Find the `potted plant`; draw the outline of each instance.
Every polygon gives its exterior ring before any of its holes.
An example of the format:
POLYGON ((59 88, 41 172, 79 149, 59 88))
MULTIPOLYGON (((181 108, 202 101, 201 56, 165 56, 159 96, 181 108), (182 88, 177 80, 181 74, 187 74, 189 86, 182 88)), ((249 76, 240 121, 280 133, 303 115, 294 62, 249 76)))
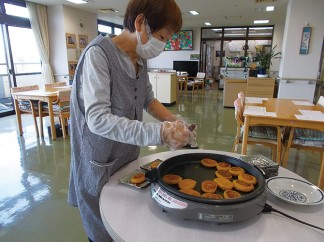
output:
POLYGON ((265 51, 264 49, 258 50, 257 50, 255 58, 255 61, 258 62, 258 66, 259 66, 258 70, 258 74, 262 75, 266 75, 267 72, 272 64, 272 59, 276 59, 281 57, 281 52, 275 52, 276 45, 270 51, 265 51))

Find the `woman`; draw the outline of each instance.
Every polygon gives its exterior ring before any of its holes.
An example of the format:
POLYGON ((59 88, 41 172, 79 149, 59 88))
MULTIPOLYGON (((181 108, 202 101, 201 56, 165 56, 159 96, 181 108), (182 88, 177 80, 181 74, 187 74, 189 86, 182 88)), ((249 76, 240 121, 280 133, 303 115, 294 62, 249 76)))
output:
POLYGON ((139 152, 139 146, 156 145, 163 145, 176 149, 188 144, 194 140, 194 134, 189 130, 184 122, 178 120, 162 105, 155 98, 147 75, 146 59, 153 58, 159 55, 163 50, 168 39, 181 28, 182 22, 181 12, 174 0, 131 0, 127 7, 124 22, 124 31, 119 35, 113 38, 99 36, 93 40, 85 50, 79 60, 73 84, 71 99, 71 144, 72 150, 70 183, 68 200, 71 205, 78 206, 85 229, 90 241, 110 241, 111 239, 101 220, 99 208, 99 198, 101 189, 115 171, 127 163, 138 158, 139 152), (163 123, 142 123, 143 109, 163 123))

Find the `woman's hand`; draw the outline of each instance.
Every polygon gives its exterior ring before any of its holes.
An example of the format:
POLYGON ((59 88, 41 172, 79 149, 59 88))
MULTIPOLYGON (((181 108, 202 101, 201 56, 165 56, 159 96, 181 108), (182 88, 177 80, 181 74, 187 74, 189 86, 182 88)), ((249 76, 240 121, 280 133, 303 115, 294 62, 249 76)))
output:
POLYGON ((182 147, 195 141, 195 133, 189 130, 185 122, 181 121, 177 120, 179 121, 170 122, 166 121, 162 123, 161 130, 161 135, 162 143, 163 145, 168 147, 172 150, 174 150, 182 147))

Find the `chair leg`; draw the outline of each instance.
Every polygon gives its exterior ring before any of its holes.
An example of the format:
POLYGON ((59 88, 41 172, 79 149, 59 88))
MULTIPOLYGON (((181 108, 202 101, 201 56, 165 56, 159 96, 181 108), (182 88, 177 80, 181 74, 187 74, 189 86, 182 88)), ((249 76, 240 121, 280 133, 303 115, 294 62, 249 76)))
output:
POLYGON ((272 157, 271 157, 274 162, 276 159, 276 150, 278 149, 272 148, 271 147, 271 151, 272 157))
POLYGON ((43 137, 44 137, 43 126, 43 118, 42 107, 42 103, 43 102, 39 101, 38 106, 39 111, 40 127, 40 136, 43 137))
POLYGON ((285 148, 284 156, 282 161, 283 165, 284 168, 285 166, 286 168, 288 159, 289 151, 290 147, 292 142, 294 130, 294 128, 292 127, 289 134, 288 142, 285 148))
POLYGON ((281 151, 282 147, 281 136, 281 130, 282 129, 278 128, 277 133, 277 140, 276 155, 276 161, 278 164, 279 166, 281 163, 281 151))
POLYGON ((239 144, 239 138, 235 137, 233 144, 232 151, 233 153, 237 153, 239 144))
POLYGON ((37 117, 36 119, 37 115, 33 104, 30 100, 30 102, 32 113, 33 118, 36 132, 37 136, 38 138, 39 136, 39 132, 37 122, 37 117))
POLYGON ((323 191, 324 187, 324 152, 321 152, 321 165, 319 177, 318 183, 318 187, 322 189, 323 191))
POLYGON ((60 116, 60 121, 62 129, 63 134, 63 138, 66 139, 67 137, 65 123, 65 118, 61 117, 60 116))

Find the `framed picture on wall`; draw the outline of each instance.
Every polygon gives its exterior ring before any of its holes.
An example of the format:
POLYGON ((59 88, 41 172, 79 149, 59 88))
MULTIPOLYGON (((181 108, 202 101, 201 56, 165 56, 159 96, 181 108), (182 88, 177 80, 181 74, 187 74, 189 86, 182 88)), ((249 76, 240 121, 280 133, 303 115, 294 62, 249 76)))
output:
POLYGON ((191 30, 181 30, 181 31, 173 35, 169 40, 166 45, 164 50, 170 51, 183 50, 193 50, 193 31, 191 30))
POLYGON ((76 48, 76 35, 74 34, 66 33, 66 42, 67 48, 76 48))
POLYGON ((79 47, 81 48, 85 48, 88 44, 88 37, 87 35, 83 35, 79 34, 78 36, 79 42, 79 47))
POLYGON ((75 71, 77 66, 77 61, 68 61, 68 65, 69 73, 70 76, 74 76, 75 75, 75 71))
POLYGON ((300 48, 300 54, 308 54, 309 50, 310 41, 311 37, 311 32, 312 28, 307 26, 303 28, 302 36, 300 48))

